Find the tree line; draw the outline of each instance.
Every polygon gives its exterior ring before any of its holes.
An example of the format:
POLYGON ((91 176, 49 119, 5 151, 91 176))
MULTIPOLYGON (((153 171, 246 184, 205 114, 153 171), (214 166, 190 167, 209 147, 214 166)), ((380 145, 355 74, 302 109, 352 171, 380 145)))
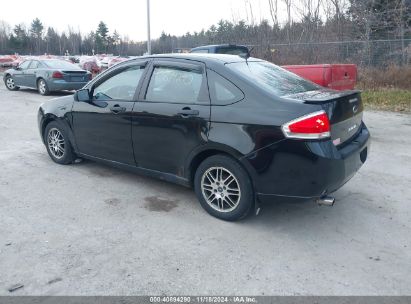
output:
MULTIPOLYGON (((320 42, 333 42, 360 41, 365 42, 359 50, 353 50, 371 58, 386 55, 386 46, 380 50, 371 43, 377 40, 388 40, 397 41, 394 52, 399 52, 401 60, 407 61, 411 36, 411 0, 267 0, 270 8, 270 20, 256 20, 252 5, 248 0, 243 0, 248 14, 246 20, 237 20, 234 15, 232 20, 222 20, 206 29, 199 32, 188 32, 180 37, 163 32, 159 38, 152 41, 152 53, 166 53, 208 44, 230 43, 243 44, 253 47, 253 55, 270 60, 297 61, 290 57, 293 52, 287 51, 279 55, 280 46, 300 45, 299 52, 294 52, 296 58, 314 61, 315 57, 326 51, 320 42), (285 21, 279 22, 279 14, 285 15, 285 21), (278 11, 281 4, 285 11, 278 11), (280 55, 288 57, 283 59, 280 55)), ((34 55, 45 54, 63 55, 68 53, 72 55, 108 53, 125 56, 134 56, 143 55, 146 51, 146 42, 131 41, 127 36, 123 36, 115 30, 111 33, 106 23, 100 22, 95 31, 84 34, 69 27, 67 31, 59 32, 50 26, 46 28, 39 19, 35 18, 28 27, 24 24, 18 24, 12 27, 4 22, 0 22, 0 54, 30 54, 34 55)), ((329 55, 352 52, 341 44, 336 48, 330 48, 329 55)))

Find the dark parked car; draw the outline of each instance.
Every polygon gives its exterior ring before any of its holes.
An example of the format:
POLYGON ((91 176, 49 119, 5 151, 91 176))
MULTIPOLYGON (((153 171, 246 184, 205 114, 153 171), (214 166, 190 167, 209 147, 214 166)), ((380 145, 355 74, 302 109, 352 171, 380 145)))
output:
POLYGON ((55 59, 34 59, 23 61, 17 68, 6 70, 3 77, 6 87, 10 90, 17 90, 21 87, 35 88, 43 95, 48 95, 51 91, 72 90, 77 90, 85 86, 92 78, 92 74, 67 61, 55 59))
POLYGON ((221 44, 219 45, 210 45, 202 46, 191 49, 190 53, 209 53, 222 54, 233 55, 237 55, 241 57, 246 58, 250 56, 249 52, 250 52, 247 46, 237 45, 225 44, 221 44))
POLYGON ((77 156, 128 169, 179 184, 193 187, 201 204, 210 214, 225 220, 237 220, 244 217, 262 201, 294 199, 308 200, 313 199, 326 203, 334 202, 329 194, 337 190, 350 179, 366 160, 370 135, 362 119, 363 108, 360 93, 356 91, 342 92, 324 89, 268 62, 252 58, 245 60, 238 56, 209 54, 177 54, 142 57, 121 63, 101 74, 73 96, 62 97, 42 104, 38 113, 38 121, 41 137, 52 160, 60 164, 71 164, 77 156))

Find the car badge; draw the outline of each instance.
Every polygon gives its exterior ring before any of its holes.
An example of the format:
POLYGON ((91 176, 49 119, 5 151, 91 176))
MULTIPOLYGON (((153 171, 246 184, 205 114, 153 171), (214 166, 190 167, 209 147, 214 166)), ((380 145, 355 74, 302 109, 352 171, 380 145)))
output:
POLYGON ((350 132, 356 129, 357 128, 357 124, 354 124, 354 125, 348 128, 348 132, 350 132))

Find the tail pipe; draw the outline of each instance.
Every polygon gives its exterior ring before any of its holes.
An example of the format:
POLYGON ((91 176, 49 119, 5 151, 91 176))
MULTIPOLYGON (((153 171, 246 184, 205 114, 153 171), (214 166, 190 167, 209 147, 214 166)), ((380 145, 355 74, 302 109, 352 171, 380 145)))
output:
POLYGON ((317 200, 317 204, 319 205, 326 206, 330 206, 330 207, 334 205, 335 201, 335 198, 330 196, 323 196, 318 199, 317 200))

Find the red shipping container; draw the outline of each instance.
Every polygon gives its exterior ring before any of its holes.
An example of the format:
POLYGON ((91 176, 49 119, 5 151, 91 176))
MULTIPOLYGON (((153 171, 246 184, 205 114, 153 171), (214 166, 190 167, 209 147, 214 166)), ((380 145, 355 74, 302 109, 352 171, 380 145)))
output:
POLYGON ((317 84, 327 88, 338 90, 350 90, 354 89, 357 79, 357 66, 354 64, 318 64, 316 65, 293 65, 281 66, 285 69, 296 74, 317 84))

